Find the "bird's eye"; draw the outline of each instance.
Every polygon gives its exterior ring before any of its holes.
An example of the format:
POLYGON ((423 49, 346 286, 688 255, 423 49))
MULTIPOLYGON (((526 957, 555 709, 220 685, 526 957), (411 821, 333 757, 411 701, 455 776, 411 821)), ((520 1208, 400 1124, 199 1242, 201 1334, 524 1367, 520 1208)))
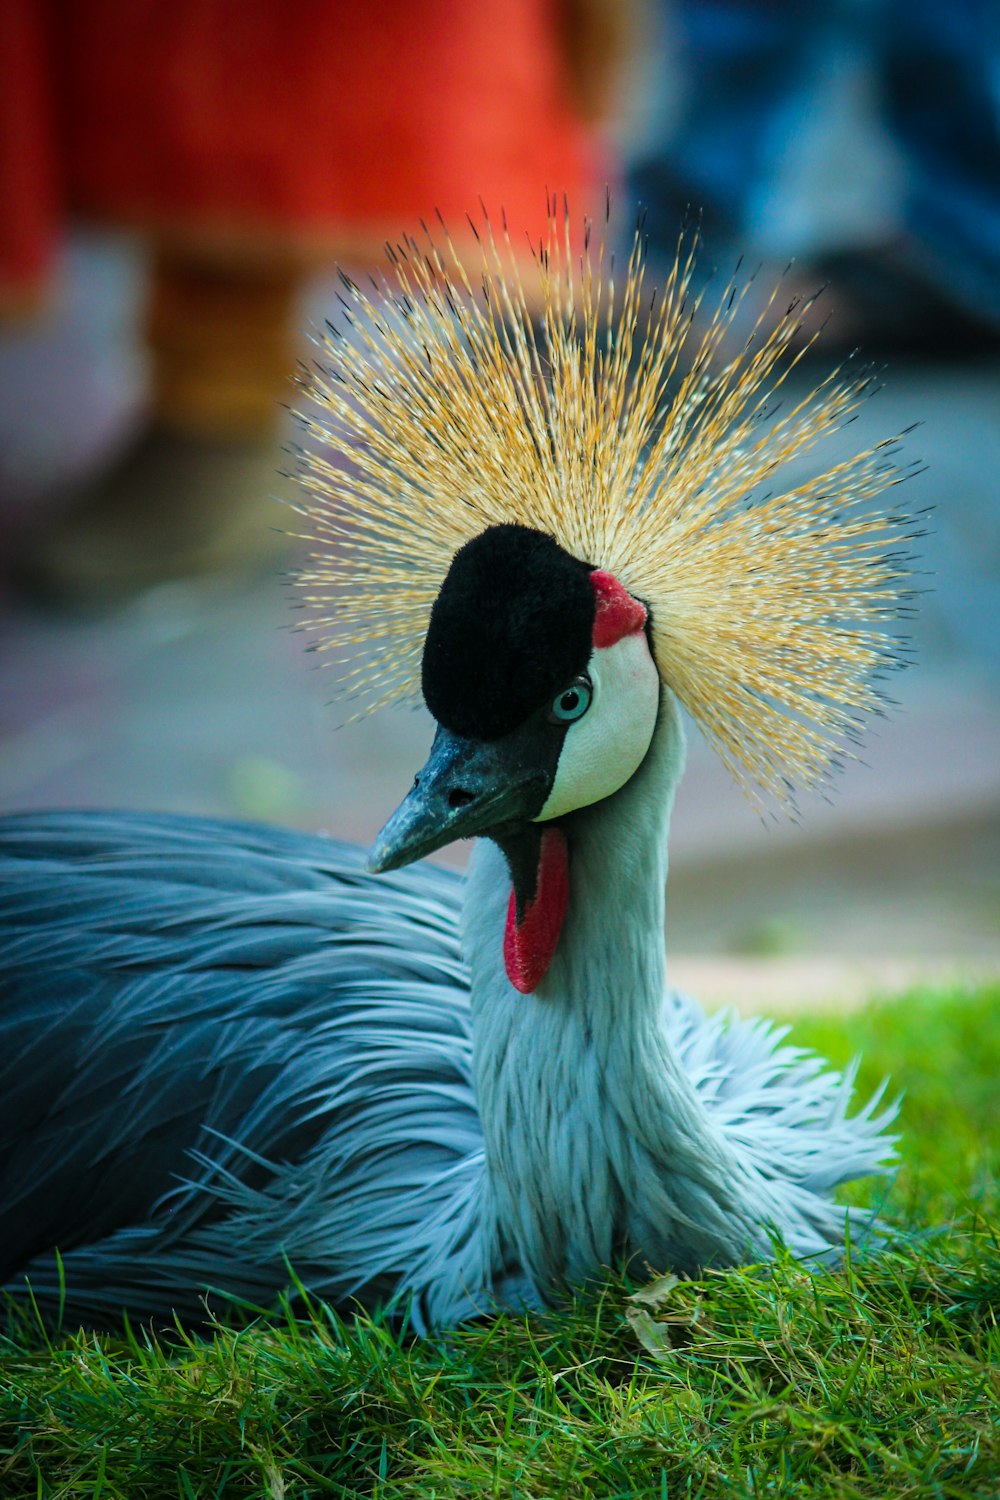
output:
POLYGON ((591 704, 593 693, 590 679, 585 675, 576 679, 555 697, 550 707, 549 716, 551 722, 568 723, 580 719, 587 711, 591 704))

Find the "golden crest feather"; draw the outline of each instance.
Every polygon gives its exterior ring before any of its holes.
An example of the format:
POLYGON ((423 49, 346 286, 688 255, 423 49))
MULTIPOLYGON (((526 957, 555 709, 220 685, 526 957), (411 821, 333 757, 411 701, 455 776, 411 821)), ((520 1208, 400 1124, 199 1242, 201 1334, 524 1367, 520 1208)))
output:
POLYGON ((776 314, 778 289, 750 335, 733 348, 733 324, 749 283, 730 282, 710 317, 691 292, 697 236, 682 236, 665 286, 649 296, 640 227, 617 294, 613 262, 586 228, 581 253, 573 246, 569 216, 551 211, 548 240, 531 257, 529 289, 507 234, 482 219, 477 283, 444 229, 387 248, 387 269, 368 291, 342 275, 341 324, 322 335, 320 358, 302 380, 309 401, 298 415, 308 439, 296 452, 311 556, 299 576, 319 648, 361 655, 342 675, 342 687, 371 706, 419 694, 420 659, 431 607, 456 549, 491 524, 512 520, 546 531, 570 553, 615 575, 650 608, 657 668, 747 790, 790 801, 796 787, 817 785, 855 739, 865 714, 880 709, 884 671, 902 664, 902 647, 884 628, 912 596, 905 544, 914 533, 912 517, 870 502, 906 475, 893 462, 895 438, 833 464, 809 479, 775 491, 776 474, 852 418, 871 379, 836 371, 783 413, 774 400, 810 341, 796 342, 808 303, 776 314))

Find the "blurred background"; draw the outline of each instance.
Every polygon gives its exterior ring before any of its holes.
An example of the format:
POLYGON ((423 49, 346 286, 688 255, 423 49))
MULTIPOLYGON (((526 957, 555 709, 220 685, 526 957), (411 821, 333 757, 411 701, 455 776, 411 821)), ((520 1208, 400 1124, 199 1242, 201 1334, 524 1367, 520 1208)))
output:
POLYGON ((1000 972, 1000 9, 989 0, 380 0, 377 6, 321 0, 3 0, 0 32, 0 808, 119 806, 265 818, 368 842, 405 789, 430 740, 426 715, 400 710, 343 726, 334 681, 295 631, 288 573, 297 562, 280 451, 293 364, 335 302, 335 265, 360 273, 381 262, 383 242, 442 210, 461 245, 466 209, 503 206, 515 235, 543 231, 547 188, 567 192, 575 215, 601 213, 610 185, 613 235, 625 246, 644 207, 654 268, 669 266, 682 220, 702 221, 702 274, 727 279, 741 254, 764 298, 782 273, 789 296, 822 286, 826 334, 794 377, 803 389, 856 347, 884 368, 884 387, 842 439, 852 450, 919 422, 906 451, 927 466, 907 484, 911 507, 936 507, 924 554, 929 587, 916 628, 919 666, 895 684, 900 707, 841 778, 835 802, 806 801, 799 825, 761 821, 695 734, 675 818, 668 924, 676 977, 712 999, 761 1004, 834 1002, 918 978, 1000 972))

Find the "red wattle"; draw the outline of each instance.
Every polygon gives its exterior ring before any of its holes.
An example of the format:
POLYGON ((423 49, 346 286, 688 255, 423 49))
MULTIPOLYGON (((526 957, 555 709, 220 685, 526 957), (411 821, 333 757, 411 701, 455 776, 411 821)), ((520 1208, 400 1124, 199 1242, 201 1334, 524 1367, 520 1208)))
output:
POLYGON ((544 977, 555 953, 564 919, 568 901, 568 851, 565 836, 557 827, 550 826, 542 834, 535 896, 525 909, 521 922, 517 922, 515 892, 511 891, 504 937, 504 958, 506 971, 511 984, 522 994, 532 993, 544 977))
POLYGON ((595 648, 605 648, 613 645, 626 636, 638 633, 644 629, 647 617, 647 611, 640 601, 636 600, 612 574, 604 570, 595 570, 590 575, 590 581, 595 597, 595 612, 592 639, 595 648))

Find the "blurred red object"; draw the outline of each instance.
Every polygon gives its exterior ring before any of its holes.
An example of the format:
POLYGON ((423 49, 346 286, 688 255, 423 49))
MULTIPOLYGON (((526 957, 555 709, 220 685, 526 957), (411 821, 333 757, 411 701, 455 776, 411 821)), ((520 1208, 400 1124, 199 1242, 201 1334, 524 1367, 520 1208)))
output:
POLYGON ((350 4, 298 0, 5 0, 0 7, 0 50, 5 58, 0 104, 0 164, 6 177, 0 217, 0 281, 8 302, 37 292, 68 216, 150 231, 162 245, 251 262, 380 259, 383 240, 438 208, 459 232, 481 196, 495 213, 503 206, 514 234, 542 232, 546 187, 568 193, 577 213, 590 206, 610 173, 579 97, 578 29, 567 26, 567 0, 383 0, 350 4))

